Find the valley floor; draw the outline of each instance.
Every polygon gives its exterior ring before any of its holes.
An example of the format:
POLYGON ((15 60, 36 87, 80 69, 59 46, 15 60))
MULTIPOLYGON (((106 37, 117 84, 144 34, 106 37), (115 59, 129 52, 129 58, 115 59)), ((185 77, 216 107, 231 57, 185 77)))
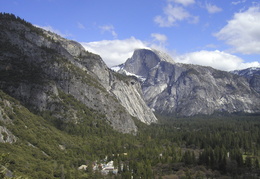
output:
MULTIPOLYGON (((55 125, 57 122, 45 119, 31 114, 28 110, 23 116, 24 121, 13 116, 17 128, 8 125, 9 128, 18 139, 16 143, 0 143, 1 159, 1 177, 8 171, 11 176, 18 176, 30 178, 118 178, 126 179, 135 178, 156 178, 160 179, 177 178, 260 178, 260 121, 259 116, 237 116, 221 117, 217 116, 205 117, 183 118, 174 118, 159 116, 160 122, 149 126, 143 124, 137 121, 139 132, 135 135, 118 133, 114 131, 105 124, 97 122, 87 122, 83 125, 75 125, 66 123, 55 125), (102 173, 102 169, 95 169, 88 167, 82 170, 77 169, 82 165, 91 166, 95 163, 104 163, 104 158, 108 161, 113 161, 113 166, 117 173, 110 172, 102 173), (29 119, 27 115, 39 122, 35 124, 29 119), (7 170, 2 169, 5 166, 7 170)), ((20 109, 14 109, 18 115, 20 109)))

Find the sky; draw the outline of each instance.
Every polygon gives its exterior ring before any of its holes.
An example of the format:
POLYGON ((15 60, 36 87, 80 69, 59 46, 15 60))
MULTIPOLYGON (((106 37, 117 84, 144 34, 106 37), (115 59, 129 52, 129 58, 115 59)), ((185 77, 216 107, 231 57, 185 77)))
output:
POLYGON ((259 0, 0 0, 0 12, 11 13, 37 26, 56 33, 67 39, 74 40, 81 43, 88 51, 99 54, 108 66, 111 67, 123 63, 132 56, 134 50, 138 48, 149 48, 163 51, 171 55, 175 62, 195 64, 207 66, 226 71, 241 69, 252 67, 260 67, 260 5, 259 0))

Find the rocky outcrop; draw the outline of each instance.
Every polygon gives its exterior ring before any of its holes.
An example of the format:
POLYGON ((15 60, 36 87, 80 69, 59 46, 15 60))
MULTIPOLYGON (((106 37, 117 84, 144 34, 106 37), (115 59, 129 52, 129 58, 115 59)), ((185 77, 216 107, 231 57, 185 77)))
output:
POLYGON ((245 77, 248 81, 250 85, 253 89, 259 93, 260 93, 260 68, 255 67, 253 68, 249 68, 241 70, 232 71, 231 73, 232 73, 245 77))
POLYGON ((4 126, 0 126, 0 143, 11 143, 11 144, 16 142, 17 138, 4 126))
POLYGON ((126 61, 120 69, 122 69, 122 70, 118 72, 123 73, 125 72, 123 71, 129 72, 142 78, 145 79, 148 77, 150 70, 158 65, 160 61, 165 61, 170 63, 174 63, 174 61, 168 56, 156 50, 142 49, 138 49, 134 51, 133 56, 126 61))
POLYGON ((13 125, 12 121, 9 117, 9 115, 5 112, 9 111, 9 113, 14 114, 13 108, 11 103, 7 100, 6 99, 2 99, 0 95, 0 143, 11 143, 11 144, 16 142, 17 141, 17 137, 14 135, 13 135, 11 131, 10 132, 6 126, 6 125, 10 124, 13 125))
POLYGON ((112 125, 114 129, 126 133, 136 132, 137 128, 134 122, 133 116, 147 124, 158 121, 157 119, 142 99, 141 88, 133 77, 127 77, 117 74, 109 69, 98 55, 86 51, 79 43, 65 39, 55 34, 33 26, 29 23, 14 16, 5 15, 1 15, 0 26, 1 30, 0 35, 0 64, 1 62, 0 70, 1 74, 0 81, 0 88, 13 97, 21 101, 27 107, 35 111, 49 111, 56 117, 66 121, 73 121, 77 123, 78 118, 76 110, 64 110, 62 95, 72 96, 88 108, 92 109, 105 116, 105 121, 112 125), (131 98, 125 98, 130 94, 131 98))
POLYGON ((144 100, 140 84, 138 80, 132 78, 124 82, 121 81, 123 80, 117 80, 112 83, 111 82, 111 87, 110 92, 115 95, 117 99, 127 110, 130 114, 138 119, 142 122, 148 124, 152 123, 157 122, 157 120, 152 111, 147 105, 144 100), (126 83, 127 85, 124 84, 126 83))
POLYGON ((212 68, 194 65, 174 63, 173 61, 165 60, 159 58, 154 51, 145 49, 140 49, 135 51, 132 57, 126 61, 126 62, 119 71, 122 73, 134 74, 142 77, 142 89, 146 103, 157 112, 172 114, 183 116, 192 116, 198 114, 204 114, 209 115, 218 112, 223 112, 234 113, 238 112, 253 113, 260 112, 260 105, 259 94, 252 89, 246 79, 228 72, 217 70, 212 68))

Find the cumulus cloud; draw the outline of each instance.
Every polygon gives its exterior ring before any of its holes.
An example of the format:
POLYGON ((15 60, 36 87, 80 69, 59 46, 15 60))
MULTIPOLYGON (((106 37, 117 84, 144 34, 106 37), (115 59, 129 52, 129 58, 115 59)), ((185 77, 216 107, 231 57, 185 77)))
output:
POLYGON ((191 23, 197 23, 198 21, 198 17, 196 16, 192 16, 187 10, 180 6, 173 5, 169 3, 163 10, 163 15, 156 16, 154 19, 155 23, 156 23, 161 27, 169 27, 174 26, 177 21, 181 21, 186 20, 191 23))
POLYGON ((232 55, 228 53, 216 50, 214 51, 201 51, 189 53, 179 56, 175 57, 174 60, 181 63, 195 64, 200 65, 206 66, 210 66, 216 69, 227 71, 235 70, 240 69, 244 69, 250 67, 260 67, 260 63, 258 62, 254 62, 246 63, 240 58, 234 55, 232 55))
MULTIPOLYGON (((133 37, 122 40, 107 40, 92 42, 87 42, 89 43, 83 42, 81 43, 85 49, 89 51, 100 55, 107 65, 110 67, 124 63, 127 59, 131 57, 135 49, 142 48, 150 49, 153 48, 167 52, 166 48, 162 48, 154 43, 147 43, 137 39, 133 37)), ((260 63, 256 61, 254 62, 246 62, 242 59, 234 55, 221 51, 216 50, 214 51, 208 51, 202 50, 204 51, 198 51, 189 53, 182 55, 174 55, 173 59, 177 62, 181 63, 194 64, 205 66, 210 66, 216 69, 227 71, 249 68, 250 67, 260 67, 260 63)), ((162 36, 154 34, 159 40, 166 40, 168 39, 162 36)))
POLYGON ((115 29, 113 25, 106 25, 98 27, 101 29, 102 33, 107 32, 111 33, 111 35, 115 38, 117 38, 117 32, 116 34, 115 29))
POLYGON ((205 7, 209 13, 213 14, 214 13, 220 12, 223 10, 215 5, 211 5, 213 4, 206 3, 206 7, 205 7))
POLYGON ((151 42, 147 43, 146 43, 150 48, 159 50, 165 52, 169 51, 166 48, 166 46, 168 38, 166 35, 158 33, 152 33, 151 36, 153 38, 151 42))
POLYGON ((233 17, 233 19, 229 20, 226 26, 225 26, 218 32, 214 34, 219 40, 223 40, 232 47, 231 51, 235 52, 238 52, 244 54, 260 54, 260 19, 260 6, 255 6, 257 7, 251 7, 247 10, 243 12, 236 13, 233 17))
POLYGON ((89 51, 100 55, 107 65, 109 67, 115 66, 125 62, 127 59, 131 57, 135 49, 142 48, 148 48, 146 43, 133 37, 130 37, 132 38, 121 40, 107 40, 92 42, 87 43, 83 42, 81 43, 85 49, 89 51))
POLYGON ((181 4, 184 6, 187 6, 195 3, 195 0, 168 0, 168 2, 173 2, 181 4))
MULTIPOLYGON (((109 67, 110 67, 124 63, 127 59, 131 57, 135 49, 141 48, 152 49, 156 49, 168 53, 167 49, 155 43, 144 42, 138 39, 132 37, 127 39, 121 40, 107 40, 92 42, 87 42, 89 43, 83 42, 81 43, 86 50, 100 55, 107 65, 109 67)), ((205 66, 210 66, 216 69, 227 71, 249 68, 250 67, 260 67, 260 63, 256 61, 254 62, 246 62, 242 59, 234 55, 230 54, 226 52, 216 50, 214 51, 209 51, 203 50, 180 55, 173 54, 173 60, 180 63, 195 64, 205 66)), ((159 41, 166 41, 167 37, 161 34, 154 33, 152 36, 159 41)))

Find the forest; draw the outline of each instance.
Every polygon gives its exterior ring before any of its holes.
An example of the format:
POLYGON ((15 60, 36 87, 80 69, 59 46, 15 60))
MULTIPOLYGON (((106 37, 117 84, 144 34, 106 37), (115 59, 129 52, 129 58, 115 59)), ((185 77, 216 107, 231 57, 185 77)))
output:
POLYGON ((149 146, 145 147, 143 154, 146 154, 145 159, 148 157, 148 161, 150 161, 154 172, 159 176, 163 176, 168 175, 173 177, 176 176, 182 176, 185 178, 216 178, 224 176, 228 176, 232 178, 258 178, 260 173, 259 166, 260 129, 259 116, 243 116, 239 115, 221 116, 216 115, 214 116, 204 116, 189 118, 177 118, 173 119, 168 117, 166 118, 161 116, 158 118, 163 119, 160 124, 155 124, 144 129, 139 137, 144 141, 153 141, 149 146), (149 158, 149 156, 153 156, 152 151, 146 148, 152 148, 153 152, 157 150, 161 154, 159 158, 149 158))
POLYGON ((260 169, 259 165, 260 153, 260 126, 259 115, 235 115, 223 116, 219 115, 207 116, 200 116, 189 118, 179 118, 160 115, 156 116, 161 120, 156 124, 146 125, 136 120, 139 129, 137 134, 124 134, 114 131, 110 126, 98 119, 103 118, 92 111, 85 110, 84 114, 87 120, 83 120, 80 125, 58 121, 49 114, 45 113, 40 117, 31 113, 27 109, 14 107, 15 115, 10 116, 15 123, 16 127, 10 126, 14 134, 18 136, 21 140, 14 144, 2 143, 0 145, 1 154, 0 161, 2 167, 0 171, 2 179, 5 175, 6 171, 4 167, 13 172, 12 177, 23 178, 116 178, 120 179, 141 178, 151 179, 156 178, 260 178, 260 169), (110 173, 107 175, 102 175, 100 171, 94 170, 90 167, 85 170, 78 170, 79 166, 84 164, 90 166, 95 162, 100 163, 107 157, 107 161, 113 160, 115 167, 119 169, 117 174, 110 173), (64 149, 58 149, 62 145, 64 149), (26 130, 23 129, 26 124, 26 130))

